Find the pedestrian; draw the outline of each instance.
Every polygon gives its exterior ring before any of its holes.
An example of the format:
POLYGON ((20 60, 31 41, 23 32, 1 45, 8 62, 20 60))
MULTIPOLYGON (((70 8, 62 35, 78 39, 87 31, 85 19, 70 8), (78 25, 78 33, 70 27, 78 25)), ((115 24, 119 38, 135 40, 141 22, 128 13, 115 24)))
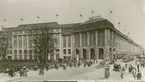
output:
POLYGON ((24 72, 24 76, 27 77, 27 73, 28 71, 26 67, 24 66, 23 68, 24 72))
POLYGON ((125 65, 125 69, 127 69, 127 62, 125 65))
POLYGON ((48 66, 46 66, 46 71, 48 71, 48 66))
POLYGON ((21 78, 24 74, 24 70, 22 68, 19 72, 21 78))
POLYGON ((139 71, 139 60, 137 63, 137 68, 139 71))
POLYGON ((141 72, 138 70, 137 76, 137 80, 141 80, 142 76, 141 72))
POLYGON ((136 78, 136 68, 134 67, 132 71, 132 74, 135 81, 136 78))
POLYGON ((134 67, 130 64, 129 68, 128 69, 129 73, 131 73, 131 72, 133 68, 134 67))
POLYGON ((105 78, 108 79, 109 79, 110 73, 110 69, 107 65, 105 68, 105 78))
POLYGON ((125 69, 124 65, 121 70, 121 77, 123 80, 124 77, 125 69))

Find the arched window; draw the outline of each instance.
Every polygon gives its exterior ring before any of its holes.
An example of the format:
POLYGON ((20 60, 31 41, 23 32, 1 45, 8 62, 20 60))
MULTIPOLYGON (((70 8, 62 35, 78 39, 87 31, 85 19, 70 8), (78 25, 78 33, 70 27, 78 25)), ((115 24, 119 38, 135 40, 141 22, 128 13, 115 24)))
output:
POLYGON ((95 59, 95 49, 91 48, 93 49, 90 49, 90 57, 91 59, 95 59))
POLYGON ((85 49, 83 49, 83 59, 87 59, 87 50, 85 49))
POLYGON ((19 54, 22 54, 22 50, 19 50, 19 54))
POLYGON ((27 50, 24 50, 24 54, 27 54, 27 50))
POLYGON ((99 48, 99 59, 103 59, 104 57, 104 49, 103 48, 99 48))

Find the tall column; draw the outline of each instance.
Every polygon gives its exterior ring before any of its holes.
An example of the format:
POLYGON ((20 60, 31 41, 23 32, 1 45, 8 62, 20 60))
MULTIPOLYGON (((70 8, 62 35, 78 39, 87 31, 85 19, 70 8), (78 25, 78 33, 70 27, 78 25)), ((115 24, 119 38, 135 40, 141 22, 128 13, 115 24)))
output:
POLYGON ((106 28, 105 31, 105 38, 104 36, 105 40, 104 38, 105 42, 104 53, 104 59, 107 60, 109 59, 109 55, 107 42, 108 37, 108 33, 106 28))
POLYGON ((71 43, 72 43, 71 48, 72 46, 72 58, 76 58, 76 52, 74 47, 75 45, 75 41, 74 37, 75 39, 74 34, 72 34, 71 43))
POLYGON ((14 60, 14 54, 15 56, 14 52, 14 48, 15 50, 14 45, 14 36, 13 35, 14 31, 12 34, 12 43, 11 41, 12 47, 12 52, 13 56, 12 54, 12 60, 14 60))
POLYGON ((95 56, 97 60, 99 57, 99 55, 98 50, 99 52, 98 47, 98 31, 96 30, 95 34, 96 46, 95 55, 97 56, 95 56))
POLYGON ((68 57, 68 36, 66 36, 66 54, 68 57))
POLYGON ((29 35, 25 36, 27 37, 27 48, 26 49, 30 48, 29 47, 29 35))
POLYGON ((90 46, 90 41, 89 32, 87 32, 87 46, 90 46))
POLYGON ((19 55, 18 51, 19 47, 19 36, 17 34, 17 52, 19 55))
MULTIPOLYGON (((24 50, 24 36, 22 34, 22 55, 24 55, 24 52, 23 54, 24 50)), ((24 31, 23 30, 23 32, 24 32, 24 31)))
POLYGON ((82 33, 81 32, 79 33, 80 39, 80 45, 79 49, 80 47, 79 51, 80 49, 79 54, 79 58, 83 58, 83 56, 82 45, 83 47, 82 43, 83 45, 82 40, 82 33))
POLYGON ((90 47, 89 49, 90 45, 90 35, 88 31, 87 34, 87 47, 88 45, 87 49, 88 59, 90 59, 90 47))
MULTIPOLYGON (((60 39, 59 40, 60 43, 59 44, 60 46, 59 49, 61 50, 59 51, 60 58, 63 58, 63 38, 61 34, 59 34, 60 39)), ((50 55, 50 54, 49 55, 50 55)), ((49 56, 50 57, 50 56, 49 56)))
POLYGON ((80 46, 81 48, 83 43, 82 42, 82 35, 83 34, 79 33, 80 37, 80 46))

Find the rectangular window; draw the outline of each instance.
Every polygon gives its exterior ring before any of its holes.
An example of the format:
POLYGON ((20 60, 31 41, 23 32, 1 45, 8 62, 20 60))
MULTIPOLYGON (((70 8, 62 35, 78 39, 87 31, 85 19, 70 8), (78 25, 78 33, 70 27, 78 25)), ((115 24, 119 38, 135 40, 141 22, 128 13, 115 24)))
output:
POLYGON ((87 46, 87 32, 83 32, 82 35, 82 46, 87 46))
POLYGON ((80 37, 79 33, 76 33, 75 36, 75 45, 76 47, 80 46, 80 37))
POLYGON ((17 60, 17 55, 14 55, 14 60, 17 60))
POLYGON ((63 36, 63 47, 66 47, 66 36, 63 36))
POLYGON ((96 40, 95 36, 96 38, 95 32, 90 32, 89 35, 90 33, 89 37, 90 35, 89 44, 90 42, 90 46, 96 45, 96 40))
POLYGON ((55 32, 59 32, 59 29, 55 29, 55 32))
POLYGON ((104 46, 105 40, 104 30, 99 30, 98 33, 98 45, 103 46, 104 46))
POLYGON ((68 47, 71 47, 71 36, 68 36, 68 47))
POLYGON ((22 60, 22 55, 19 55, 19 59, 22 60))
POLYGON ((68 54, 71 54, 71 49, 68 49, 68 54))
POLYGON ((12 42, 10 40, 9 45, 11 49, 12 47, 12 42))
POLYGON ((17 36, 14 36, 14 48, 17 48, 17 36))
POLYGON ((24 60, 27 60, 27 55, 24 55, 24 60))
POLYGON ((59 37, 57 37, 55 38, 56 42, 56 46, 59 46, 59 37))
POLYGON ((37 55, 34 55, 34 60, 37 60, 37 55))
POLYGON ((66 54, 66 49, 63 49, 63 53, 66 54))
POLYGON ((50 56, 51 61, 52 60, 54 60, 54 55, 52 53, 50 56))
POLYGON ((32 55, 29 55, 29 59, 32 60, 32 55))
POLYGON ((32 36, 29 36, 29 48, 32 48, 32 42, 33 44, 32 40, 33 42, 32 36))
POLYGON ((19 48, 22 48, 22 36, 19 36, 19 48))
POLYGON ((27 35, 23 36, 24 43, 22 44, 24 44, 24 48, 27 48, 27 36, 25 36, 27 35))
POLYGON ((10 50, 10 54, 12 54, 12 50, 10 50))

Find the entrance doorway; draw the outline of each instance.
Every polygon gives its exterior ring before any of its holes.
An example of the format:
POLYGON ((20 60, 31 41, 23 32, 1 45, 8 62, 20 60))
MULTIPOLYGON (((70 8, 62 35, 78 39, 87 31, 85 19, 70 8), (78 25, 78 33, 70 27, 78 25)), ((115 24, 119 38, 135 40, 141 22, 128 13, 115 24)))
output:
POLYGON ((99 59, 104 59, 104 49, 103 48, 99 48, 99 59))
POLYGON ((83 59, 87 59, 87 50, 85 49, 83 49, 83 59))
POLYGON ((109 58, 112 59, 112 48, 110 48, 109 51, 109 58))
POLYGON ((95 51, 92 47, 92 49, 90 49, 90 57, 91 59, 95 59, 95 51))
POLYGON ((75 50, 76 54, 76 59, 79 60, 80 58, 80 54, 79 56, 80 53, 78 49, 75 50))

